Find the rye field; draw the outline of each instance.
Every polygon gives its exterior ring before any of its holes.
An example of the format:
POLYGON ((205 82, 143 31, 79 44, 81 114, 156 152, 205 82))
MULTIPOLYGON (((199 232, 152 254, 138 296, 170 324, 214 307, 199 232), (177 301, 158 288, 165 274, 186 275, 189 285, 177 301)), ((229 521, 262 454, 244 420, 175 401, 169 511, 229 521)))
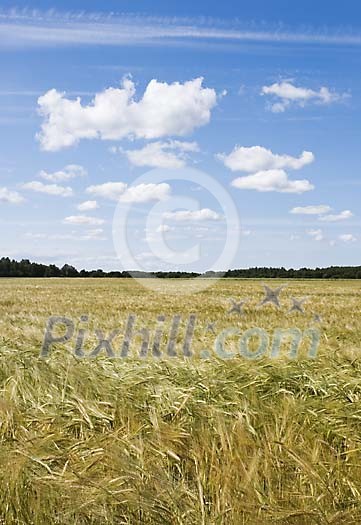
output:
POLYGON ((174 293, 174 283, 160 282, 158 293, 130 279, 2 279, 0 299, 0 391, 0 524, 23 524, 211 525, 232 524, 353 525, 361 522, 361 281, 287 281, 220 280, 197 294, 174 293), (302 336, 297 352, 290 352, 286 337, 276 353, 273 343, 280 328, 302 336), (264 283, 273 289, 285 285, 279 292, 279 307, 265 299, 264 283), (309 356, 310 333, 318 333, 317 352, 309 356), (256 329, 246 341, 247 356, 239 350, 245 331, 256 329), (58 317, 49 333, 49 317, 58 317), (225 352, 223 356, 214 348, 216 341, 225 352), (43 341, 48 328, 48 344, 44 351, 43 341), (296 308, 301 297, 307 299, 296 308), (59 323, 62 316, 68 324, 59 323))

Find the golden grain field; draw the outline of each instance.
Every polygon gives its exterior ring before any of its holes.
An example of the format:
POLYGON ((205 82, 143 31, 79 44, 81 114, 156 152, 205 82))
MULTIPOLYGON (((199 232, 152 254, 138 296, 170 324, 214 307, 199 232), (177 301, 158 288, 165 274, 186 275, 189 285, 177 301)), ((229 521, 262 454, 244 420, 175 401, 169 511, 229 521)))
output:
POLYGON ((361 524, 361 281, 268 281, 269 286, 287 285, 280 294, 280 309, 271 304, 260 307, 264 292, 261 281, 224 279, 198 294, 169 293, 166 280, 159 283, 163 293, 153 292, 130 279, 4 279, 0 281, 1 392, 0 405, 0 524, 167 524, 171 525, 266 524, 361 524), (321 337, 316 358, 309 359, 305 344, 296 359, 289 359, 286 346, 276 360, 267 353, 259 359, 246 359, 236 351, 239 335, 235 334, 227 339, 227 351, 236 350, 232 359, 221 359, 214 351, 215 338, 226 329, 244 330, 259 327, 272 337, 277 328, 318 329, 321 337), (74 324, 74 335, 67 343, 53 346, 47 358, 39 358, 49 316, 69 317, 74 324), (104 350, 94 359, 77 357, 72 353, 81 329, 85 357, 94 349, 100 336, 106 338, 116 329, 112 343, 117 358, 111 359, 104 350), (138 357, 142 342, 147 333, 152 344, 162 314, 161 356, 138 357), (129 315, 136 316, 129 356, 123 360, 118 355, 129 315), (190 314, 195 314, 192 356, 185 359, 180 352, 190 314), (165 351, 173 318, 180 315, 175 357, 169 357, 165 351), (307 297, 303 313, 289 311, 293 298, 307 297), (246 300, 242 315, 232 310, 232 301, 246 300), (209 358, 201 358, 206 350, 209 358))

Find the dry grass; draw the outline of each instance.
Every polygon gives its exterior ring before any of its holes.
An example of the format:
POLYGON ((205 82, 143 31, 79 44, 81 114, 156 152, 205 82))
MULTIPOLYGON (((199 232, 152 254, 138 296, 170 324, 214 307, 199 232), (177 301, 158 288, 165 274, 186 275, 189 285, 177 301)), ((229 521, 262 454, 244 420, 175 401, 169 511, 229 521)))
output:
MULTIPOLYGON (((361 282, 333 282, 293 281, 282 294, 282 310, 255 307, 263 295, 260 283, 253 281, 222 280, 200 294, 186 297, 154 294, 129 280, 2 280, 0 303, 0 392, 0 523, 7 524, 233 524, 352 525, 361 522, 361 395, 360 324, 361 282), (111 360, 102 356, 94 360, 78 360, 71 353, 72 344, 57 347, 48 360, 38 359, 47 318, 51 315, 65 315, 77 321, 82 314, 90 314, 89 329, 100 328, 106 333, 118 326, 123 331, 128 313, 136 313, 138 326, 154 329, 157 315, 166 314, 168 323, 174 314, 182 315, 182 328, 191 311, 198 314, 194 343, 194 353, 212 347, 214 336, 203 329, 209 321, 215 321, 217 332, 232 325, 242 329, 257 325, 270 331, 279 326, 310 326, 315 312, 322 317, 320 350, 317 358, 244 360, 240 356, 230 360, 192 358, 111 360), (285 316, 291 296, 310 296, 303 315, 285 316), (249 298, 244 317, 227 314, 230 298, 249 298)), ((95 337, 90 337, 85 348, 94 347, 95 337)), ((140 336, 133 346, 139 348, 140 336)))

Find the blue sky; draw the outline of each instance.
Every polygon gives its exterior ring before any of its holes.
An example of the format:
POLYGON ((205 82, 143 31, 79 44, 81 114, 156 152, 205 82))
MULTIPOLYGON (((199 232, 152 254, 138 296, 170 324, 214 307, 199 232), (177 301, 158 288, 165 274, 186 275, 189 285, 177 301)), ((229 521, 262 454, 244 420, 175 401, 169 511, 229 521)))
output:
POLYGON ((361 224, 358 207, 360 198, 361 58, 361 7, 357 1, 338 3, 304 1, 298 4, 278 0, 273 2, 107 2, 92 2, 91 12, 85 2, 14 4, 3 2, 0 14, 0 57, 2 69, 0 92, 0 125, 1 129, 0 186, 1 255, 92 268, 116 269, 125 267, 151 269, 216 269, 228 234, 236 246, 226 263, 230 267, 269 266, 301 267, 360 264, 361 224), (130 259, 113 238, 114 212, 129 210, 125 227, 130 259), (231 217, 230 206, 222 207, 219 190, 201 186, 205 173, 223 188, 238 211, 241 228, 231 217), (151 169, 161 170, 164 181, 156 177, 151 169))

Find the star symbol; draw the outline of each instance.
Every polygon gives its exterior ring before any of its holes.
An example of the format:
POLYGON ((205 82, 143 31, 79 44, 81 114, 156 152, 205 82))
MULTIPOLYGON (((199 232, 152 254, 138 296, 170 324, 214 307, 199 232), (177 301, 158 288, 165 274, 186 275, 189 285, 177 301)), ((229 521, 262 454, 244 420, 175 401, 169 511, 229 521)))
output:
POLYGON ((205 331, 206 333, 211 332, 215 335, 216 334, 215 329, 215 322, 211 322, 213 323, 208 323, 205 329, 205 331))
POLYGON ((262 306, 268 303, 272 303, 273 304, 278 308, 280 307, 279 299, 279 295, 282 290, 285 286, 281 286, 277 288, 273 289, 266 285, 263 285, 265 290, 265 296, 264 298, 258 306, 262 306))
POLYGON ((309 298, 305 297, 300 299, 292 298, 291 299, 292 303, 293 303, 288 313, 294 312, 298 312, 304 314, 304 310, 302 306, 304 302, 309 298))
POLYGON ((234 312, 239 314, 242 315, 244 314, 243 309, 244 304, 246 304, 246 301, 241 301, 237 302, 233 299, 230 299, 232 306, 228 312, 230 314, 234 312))

